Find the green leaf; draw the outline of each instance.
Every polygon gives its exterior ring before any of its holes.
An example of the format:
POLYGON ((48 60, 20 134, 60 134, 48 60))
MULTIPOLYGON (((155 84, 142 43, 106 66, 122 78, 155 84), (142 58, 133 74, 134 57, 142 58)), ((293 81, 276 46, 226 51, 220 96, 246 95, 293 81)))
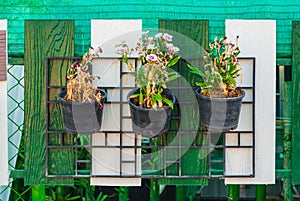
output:
POLYGON ((160 86, 156 89, 158 90, 157 94, 161 94, 163 92, 163 88, 160 86))
POLYGON ((233 84, 236 82, 234 78, 230 77, 228 78, 230 83, 233 84))
POLYGON ((51 194, 53 199, 56 200, 56 194, 52 189, 51 194))
MULTIPOLYGON (((103 195, 103 192, 99 192, 101 193, 97 196, 96 201, 103 201, 109 196, 107 195, 103 195)), ((115 188, 115 190, 119 192, 119 188, 115 188)))
POLYGON ((109 195, 105 195, 98 201, 105 201, 108 196, 109 195))
POLYGON ((162 101, 162 97, 160 93, 156 94, 152 94, 152 99, 155 101, 162 101))
POLYGON ((179 61, 180 57, 178 56, 175 57, 175 58, 170 61, 167 65, 167 67, 169 67, 173 66, 179 61))
POLYGON ((165 82, 167 83, 172 81, 180 77, 180 75, 176 73, 175 75, 169 76, 167 81, 165 82))
POLYGON ((187 64, 187 67, 190 68, 191 72, 192 73, 198 75, 202 77, 206 77, 206 75, 201 71, 197 68, 191 65, 192 64, 187 64))
POLYGON ((140 94, 134 94, 130 96, 129 99, 131 98, 135 98, 140 96, 140 94))
POLYGON ((235 70, 235 66, 234 65, 230 65, 230 69, 226 72, 231 73, 235 70))
POLYGON ((73 197, 67 198, 64 200, 69 201, 76 200, 81 198, 81 196, 75 196, 73 197))
POLYGON ((206 93, 210 91, 209 89, 202 89, 202 92, 205 93, 206 93))
POLYGON ((142 92, 141 92, 137 95, 139 95, 139 103, 141 106, 144 102, 144 97, 142 92))
POLYGON ((196 84, 201 87, 206 87, 208 85, 206 83, 202 82, 197 82, 196 84))
POLYGON ((171 102, 168 98, 162 97, 162 101, 166 103, 168 105, 173 109, 173 105, 172 100, 171 102))

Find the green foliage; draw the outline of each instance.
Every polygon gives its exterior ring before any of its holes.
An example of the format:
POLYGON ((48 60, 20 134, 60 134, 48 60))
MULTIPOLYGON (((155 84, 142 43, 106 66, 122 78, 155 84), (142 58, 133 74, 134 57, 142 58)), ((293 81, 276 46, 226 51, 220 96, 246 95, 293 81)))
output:
POLYGON ((95 186, 90 186, 90 184, 89 179, 85 178, 75 179, 75 183, 74 187, 60 186, 52 187, 48 187, 47 192, 49 193, 46 197, 46 201, 61 201, 59 200, 68 201, 105 201, 108 197, 109 196, 102 193, 101 191, 95 199, 95 186))
POLYGON ((129 201, 129 191, 128 187, 121 186, 118 188, 113 189, 118 192, 119 196, 119 200, 122 201, 129 201))
POLYGON ((108 197, 109 196, 102 193, 104 192, 100 192, 96 199, 96 201, 105 201, 108 197))
POLYGON ((203 58, 204 62, 204 66, 201 66, 198 68, 189 64, 188 66, 190 69, 191 73, 201 77, 201 81, 195 83, 202 88, 202 94, 209 96, 211 96, 214 91, 221 92, 226 97, 228 97, 230 92, 236 90, 236 78, 240 77, 240 73, 239 63, 237 57, 240 52, 238 45, 238 35, 236 38, 236 44, 231 43, 227 41, 227 37, 221 37, 219 40, 218 35, 213 42, 209 46, 209 50, 207 50, 203 58))
POLYGON ((155 109, 163 107, 163 102, 173 108, 173 103, 168 99, 162 96, 163 89, 167 87, 166 83, 167 83, 176 79, 179 77, 178 73, 169 68, 173 66, 178 62, 180 57, 178 55, 179 48, 172 44, 172 36, 166 33, 158 33, 153 37, 148 35, 148 32, 145 32, 139 40, 135 49, 130 48, 125 42, 116 45, 116 52, 122 56, 122 62, 126 63, 129 70, 135 72, 136 78, 136 84, 138 84, 140 88, 140 94, 131 96, 130 98, 134 98, 139 97, 139 106, 146 108, 151 108, 155 109), (130 60, 130 57, 133 51, 135 51, 139 54, 139 58, 143 64, 137 69, 133 68, 133 65, 130 60))

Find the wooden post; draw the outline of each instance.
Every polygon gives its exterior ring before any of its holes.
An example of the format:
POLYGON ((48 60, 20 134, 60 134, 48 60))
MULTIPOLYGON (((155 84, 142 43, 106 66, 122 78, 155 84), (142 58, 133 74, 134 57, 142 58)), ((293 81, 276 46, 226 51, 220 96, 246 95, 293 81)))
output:
POLYGON ((159 185, 157 179, 151 179, 150 182, 150 201, 159 201, 159 185))
POLYGON ((300 21, 294 21, 292 24, 292 54, 293 52, 292 59, 292 104, 291 109, 292 107, 291 116, 291 125, 292 141, 291 139, 292 145, 292 157, 291 170, 293 174, 292 176, 292 180, 293 184, 300 184, 300 173, 299 169, 300 163, 299 157, 300 149, 300 142, 299 144, 300 138, 300 101, 299 103, 300 97, 300 75, 299 77, 300 71, 300 21))
MULTIPOLYGON (((190 87, 195 86, 197 79, 186 66, 189 61, 189 58, 194 58, 199 56, 197 48, 207 49, 208 45, 208 20, 159 20, 159 27, 160 31, 169 33, 169 34, 173 35, 174 43, 180 50, 179 54, 183 55, 187 61, 182 61, 172 70, 179 71, 182 76, 181 78, 171 83, 168 83, 168 86, 176 87, 180 86, 185 87, 190 87), (194 45, 189 45, 193 39, 194 45), (195 48, 195 51, 191 50, 191 47, 195 48)), ((203 149, 189 149, 181 148, 181 145, 190 145, 193 141, 198 146, 208 143, 206 135, 198 135, 194 136, 189 134, 187 135, 181 134, 181 136, 169 133, 166 137, 165 142, 161 139, 161 144, 166 143, 168 145, 174 144, 180 148, 176 149, 166 149, 163 151, 167 158, 160 157, 159 163, 164 164, 164 160, 178 160, 180 163, 169 163, 167 168, 165 170, 167 175, 208 175, 208 166, 206 157, 198 157, 200 156, 208 156, 207 150, 203 149), (195 164, 192 166, 189 164, 195 164)), ((192 131, 198 128, 199 124, 194 124, 190 119, 199 119, 198 111, 194 110, 194 104, 184 104, 185 101, 193 101, 194 92, 191 93, 187 90, 183 92, 178 90, 172 89, 176 96, 180 106, 181 112, 181 120, 180 124, 175 118, 171 122, 171 130, 175 130, 180 129, 184 131, 192 131)), ((159 184, 174 185, 207 185, 209 181, 205 178, 198 179, 190 178, 164 178, 159 180, 159 184)), ((178 114, 176 107, 172 114, 178 114)), ((181 192, 183 187, 177 187, 179 192, 181 192)))
POLYGON ((185 199, 185 186, 176 186, 176 201, 184 201, 185 199))
MULTIPOLYGON (((286 82, 284 86, 284 105, 283 109, 284 123, 284 139, 283 143, 284 151, 283 168, 287 170, 291 168, 291 140, 291 99, 292 95, 291 91, 292 89, 291 82, 286 82)), ((291 201, 293 200, 292 187, 292 181, 291 176, 289 177, 285 177, 283 180, 284 200, 285 201, 291 201)))
POLYGON ((266 185, 256 185, 256 201, 265 201, 266 199, 266 185))
MULTIPOLYGON (((24 92, 24 112, 25 152, 24 183, 27 185, 44 185, 48 184, 55 185, 73 185, 73 178, 46 178, 46 154, 46 88, 46 56, 73 56, 74 52, 74 21, 66 20, 67 21, 51 20, 31 20, 25 22, 25 38, 24 83, 25 87, 24 92)), ((73 174, 74 160, 74 154, 73 150, 66 148, 51 150, 48 155, 50 157, 48 167, 51 167, 51 174, 73 174)), ((54 130, 62 129, 63 125, 59 104, 55 103, 51 105, 49 113, 50 114, 49 121, 50 127, 54 130)), ((63 78, 59 76, 59 67, 68 67, 65 61, 60 64, 58 60, 49 71, 49 81, 54 85, 60 85, 63 78)), ((64 140, 65 144, 73 142, 73 136, 69 135, 64 135, 64 140)), ((54 101, 59 89, 55 91, 50 91, 50 99, 54 101)), ((56 144, 58 139, 53 136, 52 143, 56 144)))
POLYGON ((238 185, 228 185, 228 201, 238 201, 240 196, 240 186, 238 185))

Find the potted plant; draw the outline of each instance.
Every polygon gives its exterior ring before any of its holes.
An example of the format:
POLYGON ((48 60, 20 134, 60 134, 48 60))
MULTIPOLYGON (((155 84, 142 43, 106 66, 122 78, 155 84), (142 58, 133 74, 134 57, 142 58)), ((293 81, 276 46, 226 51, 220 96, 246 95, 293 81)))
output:
POLYGON ((215 131, 226 132, 237 128, 238 124, 242 101, 243 97, 245 96, 245 92, 241 88, 237 87, 237 79, 240 75, 240 65, 237 58, 240 52, 238 45, 238 35, 236 38, 236 44, 228 42, 226 36, 219 38, 218 35, 210 45, 209 43, 209 48, 205 53, 203 59, 203 65, 198 68, 192 65, 188 65, 192 73, 200 76, 200 81, 196 83, 199 86, 196 90, 196 94, 198 98, 201 122, 204 127, 211 131, 215 131))
POLYGON ((103 107, 103 101, 106 96, 106 92, 98 88, 93 84, 93 80, 100 78, 97 76, 93 76, 90 74, 92 65, 92 60, 96 57, 103 51, 99 48, 94 52, 93 48, 90 48, 88 52, 83 55, 81 62, 77 61, 71 64, 67 70, 67 85, 66 90, 61 91, 58 96, 59 101, 62 103, 62 108, 64 123, 64 127, 67 132, 74 133, 80 133, 85 134, 98 132, 101 127, 103 107))
POLYGON ((179 48, 174 46, 172 43, 172 36, 166 33, 158 33, 153 37, 148 34, 148 32, 144 32, 138 42, 136 47, 132 49, 124 42, 120 44, 116 45, 116 52, 122 56, 122 61, 127 64, 128 69, 132 71, 136 79, 137 88, 128 93, 128 99, 130 107, 133 131, 140 134, 144 137, 151 138, 165 133, 168 129, 172 111, 175 100, 175 96, 167 87, 167 83, 179 77, 178 73, 169 68, 178 62, 179 58, 178 54, 179 48), (141 64, 136 70, 130 60, 133 50, 138 53, 141 64))

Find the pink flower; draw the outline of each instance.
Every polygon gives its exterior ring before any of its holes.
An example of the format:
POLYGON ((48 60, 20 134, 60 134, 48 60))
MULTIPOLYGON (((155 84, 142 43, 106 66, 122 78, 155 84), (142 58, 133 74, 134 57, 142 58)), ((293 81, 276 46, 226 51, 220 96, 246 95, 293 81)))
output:
POLYGON ((147 47, 147 49, 154 50, 152 49, 156 49, 155 44, 149 44, 147 47))
POLYGON ((124 54, 125 53, 125 49, 121 48, 117 51, 121 54, 124 54))
POLYGON ((172 41, 172 38, 173 36, 166 33, 164 33, 162 37, 164 40, 168 41, 172 41))
POLYGON ((155 35, 155 38, 161 38, 162 37, 162 33, 159 33, 155 35))
POLYGON ((149 61, 157 61, 157 55, 153 54, 149 54, 148 56, 147 54, 146 60, 149 61))
POLYGON ((171 43, 166 43, 166 47, 169 49, 174 47, 175 46, 171 43))
POLYGON ((173 47, 175 46, 171 47, 167 50, 167 55, 170 55, 175 54, 176 56, 176 54, 179 50, 179 48, 177 47, 173 47))

